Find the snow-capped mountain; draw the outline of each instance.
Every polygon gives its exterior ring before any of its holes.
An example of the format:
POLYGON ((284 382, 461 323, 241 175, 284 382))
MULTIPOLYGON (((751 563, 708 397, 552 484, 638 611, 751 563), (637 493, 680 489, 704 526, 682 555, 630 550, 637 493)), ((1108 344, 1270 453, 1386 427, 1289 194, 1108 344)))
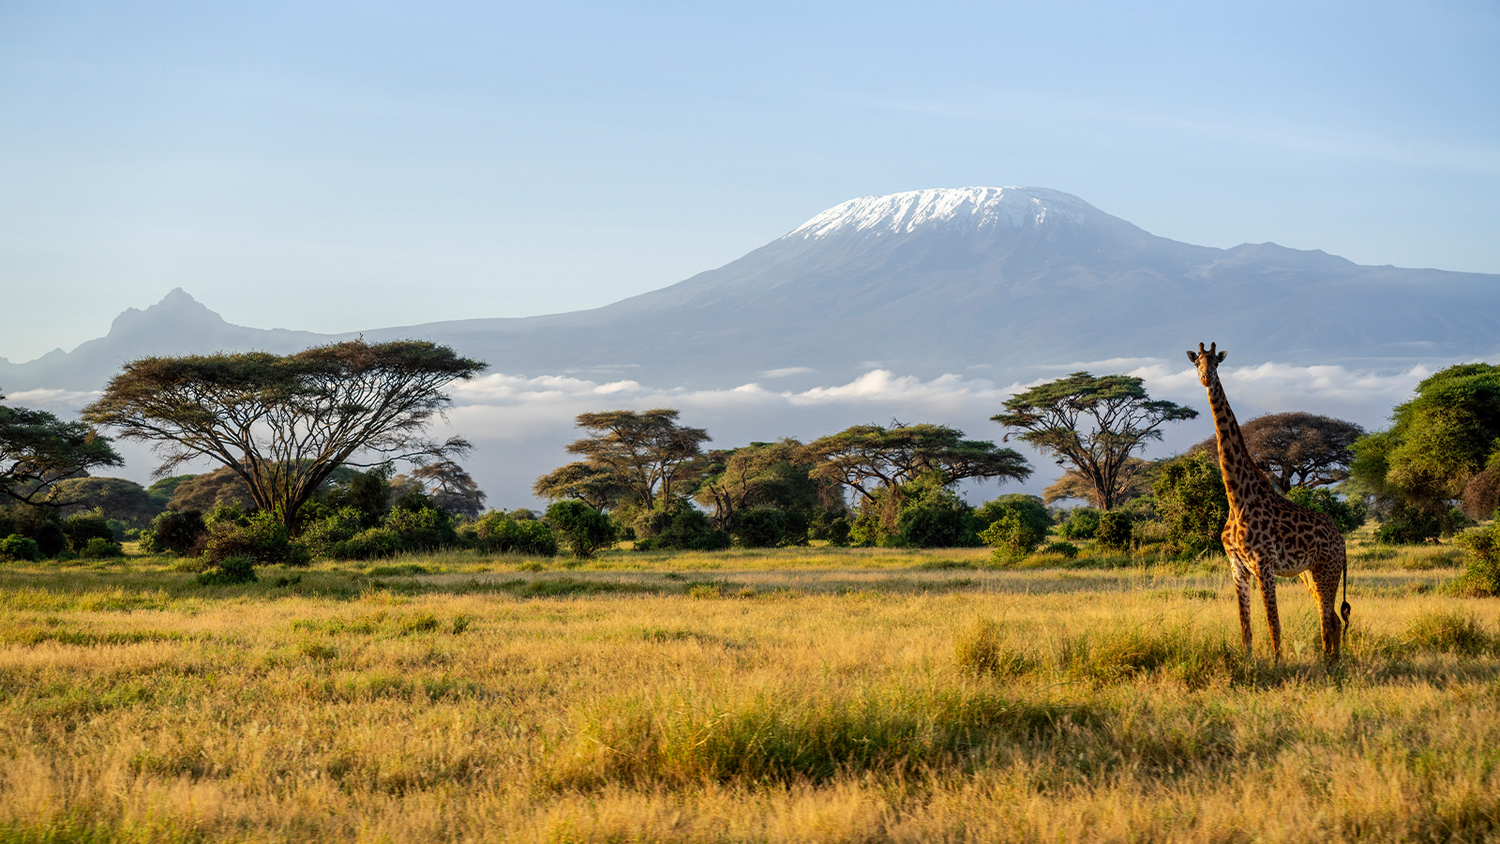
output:
POLYGON ((972 187, 955 189, 931 189, 853 199, 826 210, 786 235, 782 239, 818 239, 851 232, 876 237, 909 234, 924 228, 949 227, 968 232, 995 227, 1039 227, 1051 223, 1080 224, 1099 211, 1075 196, 1050 189, 1015 187, 972 187))
MULTIPOLYGON (((1048 375, 1061 365, 1122 358, 1175 359, 1202 339, 1233 349, 1237 360, 1395 368, 1416 362, 1500 355, 1500 276, 1359 265, 1319 251, 1296 251, 1268 243, 1221 249, 1190 245, 1154 235, 1066 193, 1041 188, 973 187, 914 191, 842 202, 734 262, 656 291, 591 310, 522 319, 471 319, 363 331, 366 339, 431 338, 515 376, 560 374, 695 387, 719 387, 764 381, 781 389, 844 382, 876 367, 921 377, 966 372, 1010 384, 1048 375)), ((125 361, 144 354, 253 348, 281 351, 339 338, 302 332, 266 331, 232 326, 178 290, 152 309, 122 315, 107 337, 23 365, 0 361, 0 387, 13 391, 41 387, 96 389, 125 361)))

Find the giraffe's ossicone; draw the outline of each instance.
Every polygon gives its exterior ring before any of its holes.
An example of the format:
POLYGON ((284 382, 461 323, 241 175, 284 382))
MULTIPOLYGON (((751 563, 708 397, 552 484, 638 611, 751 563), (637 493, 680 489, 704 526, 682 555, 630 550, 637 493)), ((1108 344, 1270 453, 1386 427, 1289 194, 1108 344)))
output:
POLYGON ((1347 583, 1347 560, 1344 540, 1330 517, 1296 504, 1283 497, 1254 462, 1245 443, 1218 376, 1218 366, 1227 356, 1212 343, 1206 350, 1201 342, 1197 351, 1186 352, 1207 392, 1214 419, 1220 463, 1230 509, 1221 538, 1235 578, 1243 643, 1247 656, 1251 653, 1251 578, 1258 582, 1263 597, 1275 660, 1281 660, 1281 631, 1276 594, 1276 577, 1300 576, 1320 605, 1323 649, 1327 661, 1337 661, 1350 610, 1347 600, 1338 606, 1337 591, 1341 581, 1347 583))

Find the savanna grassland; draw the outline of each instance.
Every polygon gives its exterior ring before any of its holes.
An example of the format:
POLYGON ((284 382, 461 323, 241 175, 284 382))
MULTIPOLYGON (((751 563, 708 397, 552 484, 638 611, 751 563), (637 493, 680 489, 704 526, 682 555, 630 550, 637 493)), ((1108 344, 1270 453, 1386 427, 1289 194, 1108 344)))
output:
POLYGON ((1454 550, 1355 548, 1350 558, 1354 626, 1340 667, 1322 666, 1313 602, 1295 580, 1281 583, 1286 663, 1271 665, 1258 607, 1256 659, 1245 661, 1222 558, 1190 563, 1043 559, 1030 569, 987 569, 987 550, 812 549, 677 555, 611 552, 580 568, 549 559, 431 555, 364 567, 263 568, 256 584, 205 587, 165 558, 135 556, 120 562, 0 568, 0 840, 7 841, 1476 841, 1500 838, 1500 601, 1450 596, 1442 587, 1463 565, 1454 550))

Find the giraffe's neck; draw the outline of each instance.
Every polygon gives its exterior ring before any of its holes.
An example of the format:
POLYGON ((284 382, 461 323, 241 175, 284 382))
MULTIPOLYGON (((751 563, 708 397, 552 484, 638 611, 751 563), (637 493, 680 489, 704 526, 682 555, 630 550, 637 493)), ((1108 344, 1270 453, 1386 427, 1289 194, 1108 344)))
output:
POLYGON ((1217 374, 1213 373, 1207 390, 1215 425, 1220 464, 1229 504, 1231 510, 1244 510, 1266 494, 1264 479, 1251 457, 1217 374))

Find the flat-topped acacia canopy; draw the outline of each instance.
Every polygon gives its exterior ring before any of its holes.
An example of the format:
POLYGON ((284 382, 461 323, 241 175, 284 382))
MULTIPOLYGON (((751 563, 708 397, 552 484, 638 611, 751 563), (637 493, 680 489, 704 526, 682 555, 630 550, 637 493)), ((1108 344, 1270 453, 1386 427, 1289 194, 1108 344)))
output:
POLYGON ((291 526, 299 509, 339 465, 368 466, 402 459, 431 460, 468 450, 470 443, 456 436, 440 443, 426 436, 426 427, 452 400, 441 388, 453 380, 470 378, 486 364, 457 356, 451 348, 416 339, 372 344, 356 339, 282 356, 262 352, 143 358, 129 363, 110 382, 101 398, 83 410, 85 421, 114 429, 123 438, 151 442, 162 461, 154 473, 163 477, 187 461, 206 457, 229 467, 244 479, 257 506, 291 526))

